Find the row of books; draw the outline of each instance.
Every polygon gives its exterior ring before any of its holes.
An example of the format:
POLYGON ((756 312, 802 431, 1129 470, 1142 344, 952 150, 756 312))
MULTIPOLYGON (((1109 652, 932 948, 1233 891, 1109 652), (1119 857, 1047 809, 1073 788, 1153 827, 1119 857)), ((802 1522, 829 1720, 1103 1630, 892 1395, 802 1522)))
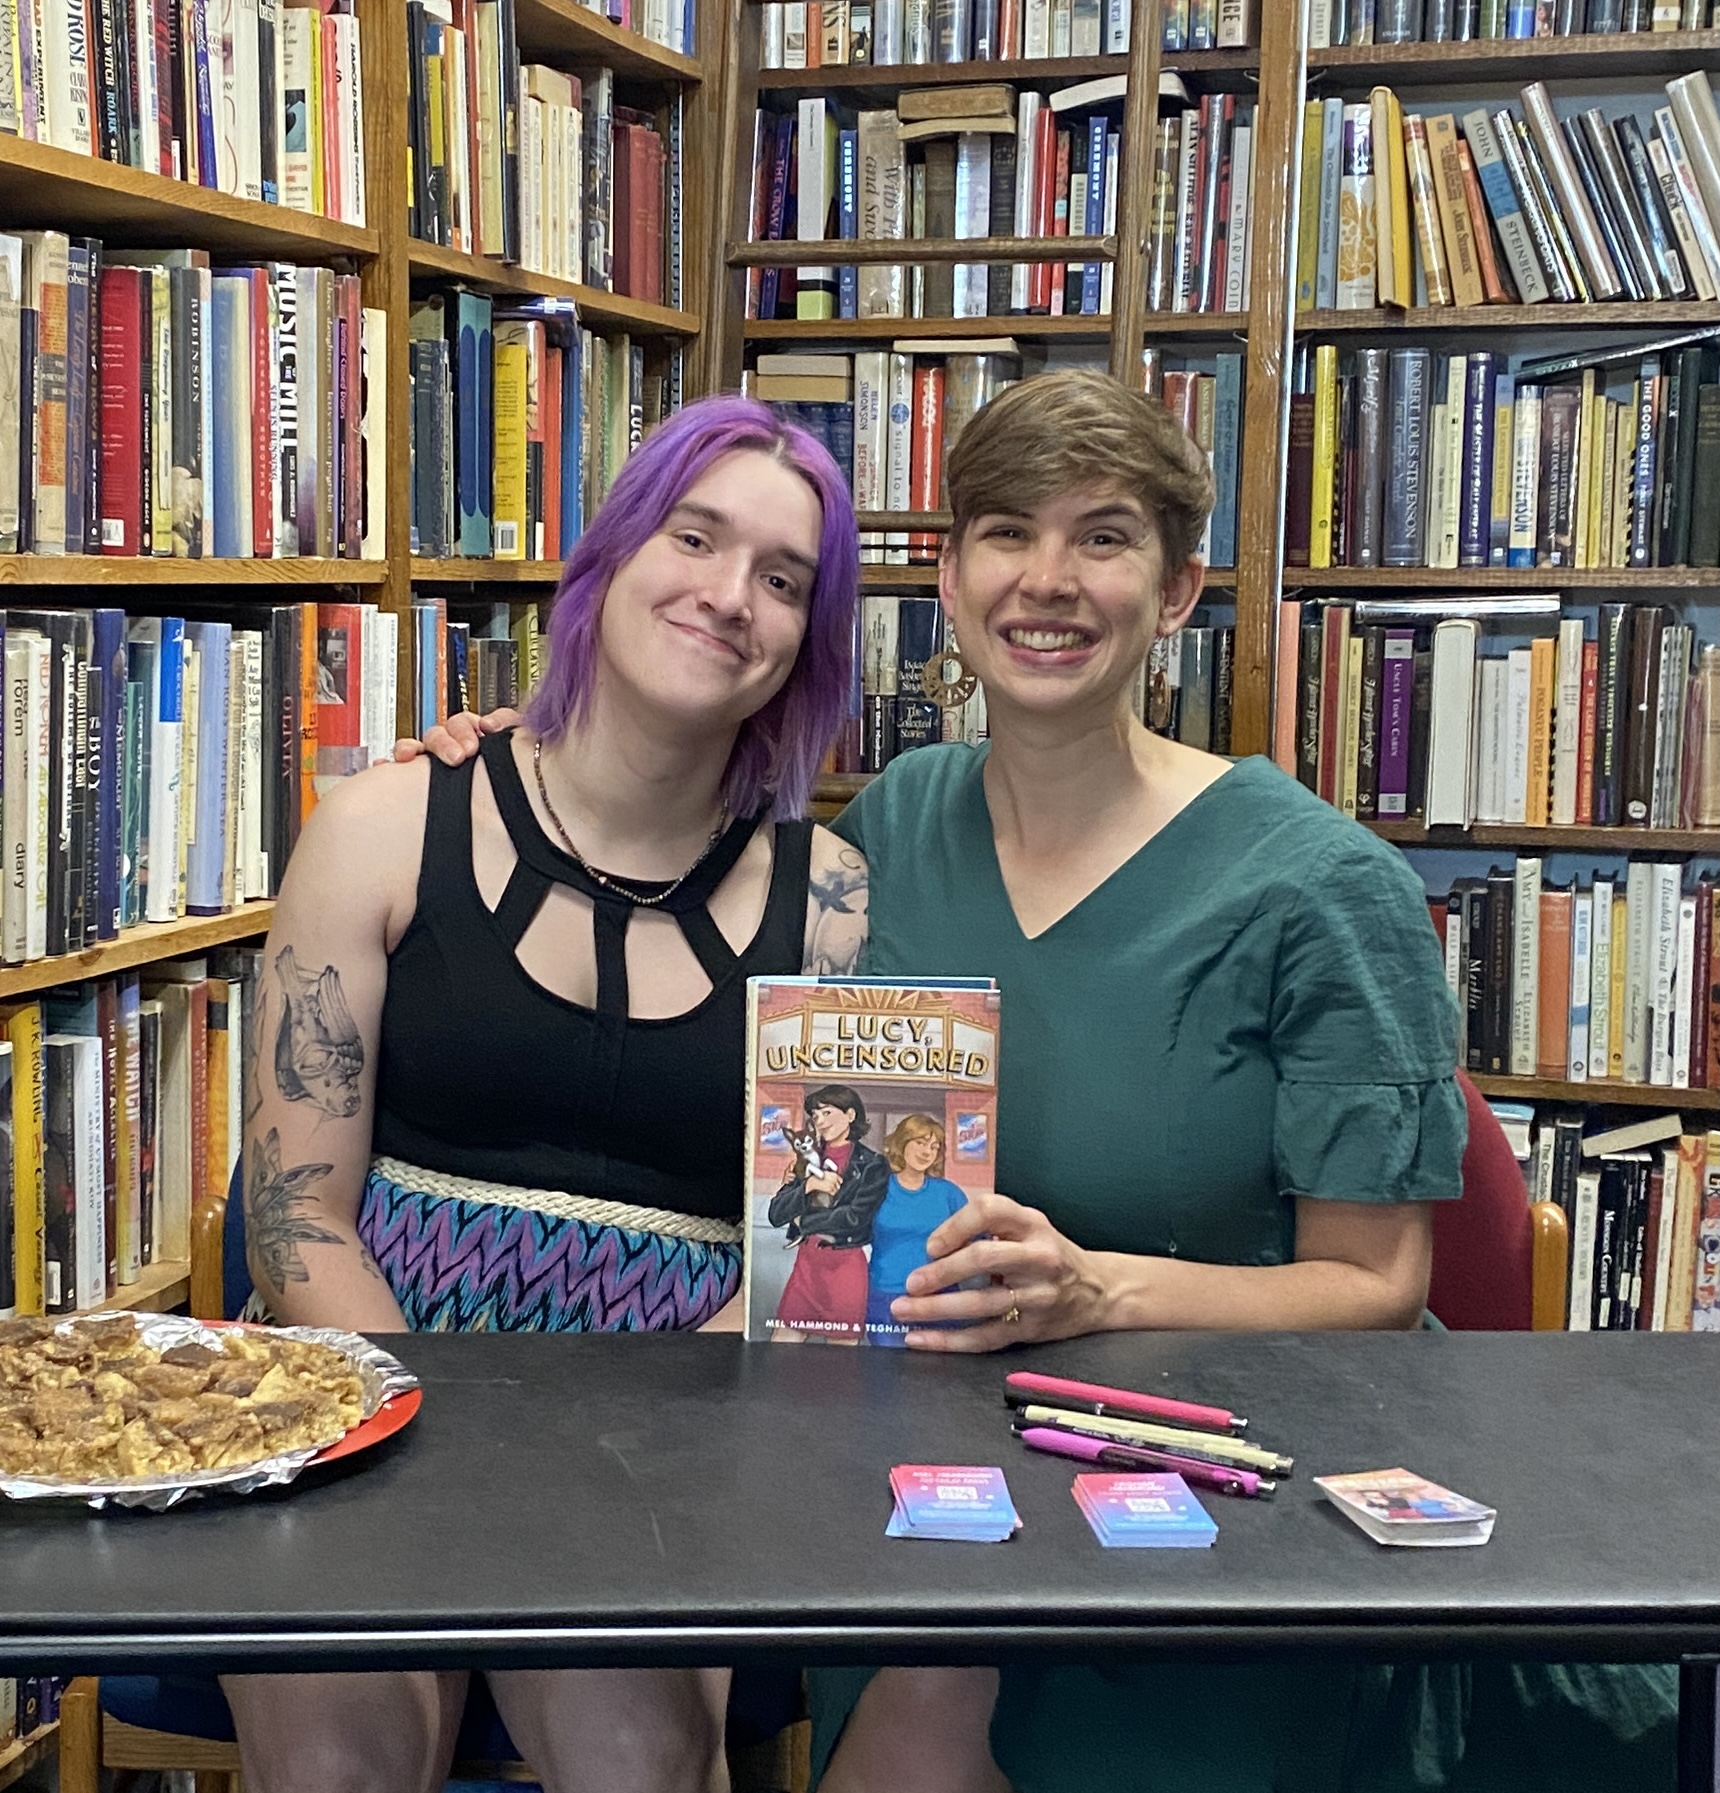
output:
POLYGON ((1351 45, 1547 38, 1594 34, 1642 33, 1701 29, 1720 23, 1720 9, 1710 0, 1312 0, 1309 22, 1310 49, 1351 45))
POLYGON ((1287 564, 1309 566, 1635 568, 1720 565, 1720 332, 1709 329, 1649 343, 1518 363, 1493 350, 1445 354, 1433 347, 1363 348, 1347 354, 1325 343, 1297 357, 1290 406, 1285 548, 1287 564))
POLYGON ((371 604, 281 604, 258 613, 256 629, 203 617, 127 617, 117 609, 5 611, 4 797, 0 804, 0 957, 12 965, 82 950, 135 924, 219 914, 253 898, 272 895, 318 789, 389 754, 394 734, 396 618, 371 604))
POLYGON ((547 668, 547 637, 540 633, 536 603, 456 603, 452 608, 445 597, 419 596, 413 601, 413 710, 418 734, 460 710, 484 714, 499 707, 519 708, 547 668))
POLYGON ((1632 859, 1619 875, 1596 872, 1589 884, 1548 884, 1540 857, 1519 857, 1513 865, 1454 882, 1447 897, 1432 902, 1450 984, 1459 1005, 1462 1062, 1473 1072, 1580 1082, 1602 1079, 1678 1089, 1720 1088, 1720 1013, 1712 1008, 1715 878, 1707 874, 1686 887, 1682 863, 1632 859))
MULTIPOLYGON (((1118 75, 1041 93, 1003 85, 904 91, 895 110, 862 110, 852 118, 823 95, 802 98, 794 111, 758 110, 754 120, 750 239, 814 242, 1106 235, 1115 231, 1121 137, 1116 118, 1126 79, 1118 75)), ((1092 259, 1076 263, 817 266, 749 270, 746 315, 759 318, 977 317, 991 315, 1109 315, 1112 264, 1092 259)))
POLYGON ((1154 732, 1196 748, 1222 755, 1230 754, 1235 634, 1234 625, 1198 624, 1155 641, 1142 670, 1142 676, 1133 700, 1136 714, 1154 732))
POLYGON ((1149 310, 1177 312, 1241 312, 1249 306, 1249 268, 1252 225, 1254 106, 1232 94, 1203 94, 1197 103, 1158 120, 1155 131, 1147 256, 1146 303, 1149 310))
POLYGON ((427 556, 560 561, 644 433, 662 418, 670 402, 667 378, 646 368, 644 345, 625 335, 599 336, 577 324, 572 311, 546 303, 498 311, 488 296, 457 288, 416 302, 410 324, 412 553, 427 556))
POLYGON ((1597 301, 1713 300, 1720 288, 1720 119, 1707 75, 1698 71, 1666 83, 1667 102, 1648 121, 1628 111, 1554 101, 1541 81, 1521 89, 1522 112, 1482 106, 1462 114, 1405 112, 1391 89, 1376 86, 1368 101, 1310 100, 1304 114, 1296 293, 1297 309, 1597 301))
POLYGON ((1394 599, 1281 605, 1278 670, 1280 763, 1319 795, 1362 820, 1421 821, 1434 825, 1500 824, 1685 828, 1720 826, 1720 647, 1695 642, 1694 631, 1661 606, 1612 603, 1598 607, 1592 637, 1584 616, 1561 612, 1555 597, 1488 600, 1475 615, 1431 620, 1429 606, 1394 599), (1481 654, 1483 619, 1507 636, 1492 654, 1481 654))
MULTIPOLYGON (((851 65, 929 65, 1128 53, 1134 0, 766 0, 761 9, 760 66, 765 69, 807 69, 851 65)), ((1241 0, 1225 0, 1226 11, 1236 13, 1241 0)))
POLYGON ((1517 1151, 1533 1201, 1555 1201, 1566 1215, 1570 1247, 1566 1318, 1567 1330, 1720 1331, 1720 1132, 1688 1132, 1676 1112, 1595 1130, 1582 1113, 1495 1101, 1491 1104, 1517 1151))
POLYGON ((96 240, 47 230, 0 236, 0 553, 203 557, 384 556, 386 486, 382 403, 386 313, 361 304, 359 277, 285 263, 214 268, 205 250, 111 250, 96 240))
POLYGON ((365 223, 364 114, 360 31, 354 0, 21 0, 9 0, 0 9, 0 132, 243 197, 361 226, 365 223))
POLYGON ((869 592, 862 596, 859 668, 861 721, 858 765, 837 769, 879 773, 900 753, 946 741, 975 743, 986 738, 985 694, 976 684, 968 692, 948 676, 956 667, 940 657, 957 646, 936 597, 869 592))
POLYGON ((1222 352, 1210 357, 1211 369, 1188 366, 1150 345, 1142 353, 1143 388, 1167 406, 1206 455, 1215 480, 1215 502, 1197 551, 1209 568, 1223 570, 1235 567, 1238 537, 1241 470, 1244 357, 1239 353, 1222 352))
POLYGON ((212 1196, 225 1195, 240 1148, 243 1066, 254 1052, 260 948, 234 948, 52 990, 39 999, 0 1006, 0 1112, 10 1120, 9 1150, 0 1153, 0 1229, 10 1249, 0 1255, 0 1306, 24 1315, 94 1308, 122 1294, 150 1265, 187 1263, 193 1217, 212 1196))
POLYGON ((408 227, 413 237, 472 254, 498 257, 535 271, 651 302, 679 303, 680 171, 678 126, 666 141, 654 114, 617 102, 614 71, 600 66, 576 76, 540 64, 521 64, 513 33, 511 0, 467 0, 474 30, 444 22, 425 0, 407 5, 410 169, 408 227))
POLYGON ((48 1676, 0 1677, 0 1752, 17 1743, 25 1743, 58 1721, 60 1699, 66 1683, 63 1678, 48 1676))

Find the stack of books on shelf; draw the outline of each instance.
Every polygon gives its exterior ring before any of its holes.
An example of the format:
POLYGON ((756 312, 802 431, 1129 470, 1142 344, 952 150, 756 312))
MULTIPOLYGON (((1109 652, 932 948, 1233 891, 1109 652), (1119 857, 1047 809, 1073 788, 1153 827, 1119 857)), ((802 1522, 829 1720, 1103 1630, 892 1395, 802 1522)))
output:
POLYGON ((357 226, 365 224, 363 76, 359 24, 352 0, 99 0, 12 0, 0 14, 0 131, 61 149, 357 226))
POLYGON ((1254 0, 1161 0, 1161 46, 1167 52, 1247 47, 1254 42, 1255 22, 1254 0))
POLYGON ((1565 1326, 1570 1330, 1720 1331, 1720 1131, 1690 1132, 1676 1113, 1614 1123, 1573 1111, 1494 1101, 1493 1108, 1513 1141, 1533 1199, 1557 1202, 1566 1215, 1570 1250, 1565 1326))
POLYGON ((1211 358, 1212 372, 1172 361, 1151 345, 1141 353, 1145 391, 1158 398, 1173 412, 1207 457, 1215 481, 1215 503, 1198 550, 1209 569, 1228 570, 1236 566, 1241 478, 1241 440, 1244 357, 1239 353, 1219 353, 1211 358))
MULTIPOLYGON (((1130 47, 1132 0, 804 0, 767 0, 762 9, 761 66, 766 69, 811 69, 851 65, 916 66, 1126 54, 1130 47)), ((1244 0, 1225 0, 1224 11, 1235 16, 1244 0)), ((1207 0, 1193 0, 1197 10, 1210 11, 1207 0)))
POLYGON ((418 598, 413 605, 413 703, 416 729, 419 735, 454 712, 484 713, 499 707, 519 708, 547 667, 547 640, 540 632, 536 603, 454 603, 440 596, 418 598))
POLYGON ((1542 857, 1518 857, 1512 866, 1454 882, 1448 896, 1429 900, 1460 1014, 1460 1051, 1470 1072, 1580 1082, 1602 1079, 1674 1089, 1720 1089, 1720 1029, 1709 1009, 1715 962, 1715 877, 1707 874, 1687 884, 1680 862, 1637 860, 1585 883, 1548 884, 1542 857))
POLYGON ((1497 350, 1445 354, 1432 347, 1362 348, 1346 355, 1328 343, 1299 354, 1291 400, 1284 556, 1289 566, 1480 567, 1627 569, 1720 565, 1720 329, 1710 327, 1651 342, 1516 362, 1497 350))
POLYGON ((1489 40, 1520 40, 1600 34, 1641 33, 1702 29, 1720 23, 1720 9, 1710 0, 1314 0, 1310 13, 1309 42, 1311 50, 1352 45, 1489 40))
POLYGON ((1520 115, 1507 106, 1464 111, 1405 111, 1390 88, 1376 87, 1366 102, 1312 100, 1305 108, 1296 309, 1370 310, 1377 305, 1476 307, 1496 302, 1713 300, 1720 287, 1720 124, 1708 75, 1696 71, 1666 83, 1667 104, 1646 115, 1552 98, 1541 81, 1522 88, 1520 115))
MULTIPOLYGON (((1121 140, 1120 113, 1127 78, 1119 74, 1042 93, 1005 84, 904 90, 895 110, 863 110, 850 118, 834 99, 803 97, 794 111, 759 110, 754 120, 750 240, 818 242, 1109 235, 1116 229, 1121 140)), ((748 272, 747 316, 815 321, 870 317, 1107 316, 1111 308, 1112 266, 1107 260, 1029 264, 994 263, 763 268, 748 272)))
POLYGON ((1631 828, 1706 828, 1720 825, 1720 647, 1702 642, 1662 606, 1609 603, 1587 613, 1561 608, 1555 596, 1476 600, 1384 600, 1281 606, 1279 644, 1280 762, 1322 797, 1361 819, 1466 827, 1474 823, 1631 828), (1482 637, 1484 622, 1505 639, 1482 637))
POLYGON ((273 895, 303 819, 326 784, 388 755, 394 735, 394 618, 372 605, 281 605, 257 613, 257 630, 218 620, 126 616, 116 609, 4 612, 6 778, 0 832, 6 875, 0 886, 0 957, 15 965, 85 949, 137 923, 221 914, 250 899, 273 895))
POLYGON ((0 236, 0 553, 183 557, 384 557, 386 477, 381 431, 386 314, 361 305, 358 277, 288 264, 215 267, 203 250, 126 250, 45 230, 0 236))
POLYGON ((936 597, 869 592, 862 597, 860 673, 861 722, 858 766, 838 765, 837 769, 878 773, 902 752, 945 741, 976 743, 986 738, 984 692, 976 685, 965 698, 947 687, 943 652, 957 648, 936 597))
POLYGON ((1214 754, 1228 755, 1231 750, 1235 626, 1200 623, 1154 642, 1133 699, 1135 712, 1151 731, 1214 754))
POLYGON ((670 276, 665 257, 666 220, 676 302, 679 290, 679 171, 655 115, 617 103, 614 71, 600 67, 576 76, 539 64, 521 65, 512 29, 513 0, 462 0, 461 11, 476 15, 464 28, 440 18, 434 0, 411 0, 406 9, 409 47, 410 235, 463 253, 496 257, 529 270, 649 302, 664 303, 670 276))
MULTIPOLYGON (((853 355, 760 354, 742 384, 748 394, 768 402, 821 440, 850 481, 856 508, 862 511, 935 511, 943 507, 943 463, 968 419, 986 402, 1021 376, 1021 349, 1011 338, 959 340, 901 339, 889 350, 861 351, 853 355)), ((861 532, 862 564, 932 564, 938 557, 939 537, 933 532, 861 532)))
POLYGON ((0 1762, 14 1745, 23 1745, 58 1722, 60 1696, 66 1684, 60 1677, 30 1676, 26 1677, 0 1677, 0 1762))
POLYGON ((670 384, 661 369, 647 369, 644 345, 625 334, 599 336, 579 325, 574 311, 553 301, 499 309, 489 296, 460 288, 429 294, 414 304, 410 320, 412 553, 430 558, 461 557, 536 562, 562 559, 644 433, 667 414, 670 384))
MULTIPOLYGON (((1231 94, 1203 94, 1197 104, 1180 104, 1172 95, 1169 116, 1161 116, 1155 130, 1147 260, 1146 303, 1149 311, 1182 313, 1239 312, 1248 309, 1253 182, 1254 105, 1231 94)), ((1167 109, 1161 83, 1161 112, 1167 109)))
POLYGON ((151 1267, 187 1264, 193 1215, 226 1191, 240 1148, 242 1066, 258 1046, 255 995, 262 950, 233 948, 52 990, 40 999, 0 1005, 0 1110, 11 1116, 9 1148, 1 1155, 0 1232, 11 1240, 12 1305, 19 1314, 66 1313, 120 1299, 151 1267))

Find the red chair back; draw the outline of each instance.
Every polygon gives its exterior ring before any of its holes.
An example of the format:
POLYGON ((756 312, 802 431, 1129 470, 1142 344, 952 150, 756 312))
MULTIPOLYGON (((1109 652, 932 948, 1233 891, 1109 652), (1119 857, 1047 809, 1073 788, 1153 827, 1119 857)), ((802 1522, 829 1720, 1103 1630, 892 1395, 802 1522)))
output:
POLYGON ((1433 1204, 1433 1258, 1428 1308, 1444 1325, 1457 1330, 1529 1330, 1531 1325, 1533 1277, 1533 1227, 1525 1180, 1499 1121, 1468 1077, 1458 1071, 1468 1110, 1468 1140, 1462 1162, 1462 1198, 1433 1204))

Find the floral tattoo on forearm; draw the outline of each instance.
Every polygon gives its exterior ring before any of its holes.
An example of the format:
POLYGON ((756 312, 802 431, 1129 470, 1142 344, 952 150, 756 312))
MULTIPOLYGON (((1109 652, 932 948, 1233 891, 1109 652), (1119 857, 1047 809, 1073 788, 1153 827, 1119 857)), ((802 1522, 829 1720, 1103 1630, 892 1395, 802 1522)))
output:
POLYGON ((331 1163, 307 1163, 283 1169, 279 1133, 272 1127, 264 1137, 252 1140, 245 1197, 247 1247, 250 1261, 277 1295, 284 1294, 287 1282, 307 1282, 310 1276, 298 1248, 305 1243, 344 1244, 343 1238, 306 1218, 301 1211, 309 1185, 332 1173, 331 1163))

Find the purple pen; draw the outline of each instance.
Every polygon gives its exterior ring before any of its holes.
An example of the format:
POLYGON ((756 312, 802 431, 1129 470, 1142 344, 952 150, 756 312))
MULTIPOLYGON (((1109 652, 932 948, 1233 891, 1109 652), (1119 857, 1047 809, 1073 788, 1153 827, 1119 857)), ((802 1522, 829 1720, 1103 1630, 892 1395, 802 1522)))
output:
POLYGON ((1251 1471, 1212 1464, 1166 1452, 1074 1434, 1047 1427, 1027 1427, 1018 1432, 1023 1443, 1032 1449, 1110 1468, 1178 1473, 1189 1484, 1214 1492, 1245 1498, 1272 1498, 1276 1483, 1251 1471))

